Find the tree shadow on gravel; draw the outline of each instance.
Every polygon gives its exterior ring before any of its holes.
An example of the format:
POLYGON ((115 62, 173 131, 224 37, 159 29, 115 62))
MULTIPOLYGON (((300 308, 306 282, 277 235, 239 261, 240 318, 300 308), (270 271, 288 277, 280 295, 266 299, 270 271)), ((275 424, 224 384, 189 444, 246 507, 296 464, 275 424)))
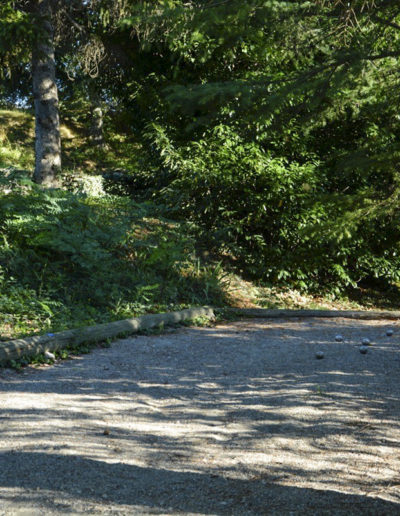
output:
POLYGON ((394 485, 397 491, 388 493, 399 498, 397 475, 383 471, 390 459, 392 469, 396 467, 400 451, 400 390, 398 382, 388 381, 400 371, 400 348, 396 341, 382 338, 384 328, 352 323, 346 327, 347 342, 331 342, 337 330, 336 321, 328 321, 310 338, 311 323, 299 324, 288 329, 283 322, 264 330, 255 322, 253 330, 208 328, 186 330, 175 335, 136 338, 115 343, 111 350, 99 349, 92 354, 43 370, 20 375, 12 374, 0 386, 0 400, 27 395, 21 407, 4 406, 0 413, 0 423, 4 442, 15 443, 15 452, 0 453, 0 483, 6 490, 11 488, 59 490, 71 497, 79 488, 82 497, 98 501, 103 493, 111 503, 142 507, 146 510, 193 512, 208 514, 278 514, 285 510, 295 514, 400 514, 400 504, 365 496, 347 494, 355 491, 381 496, 394 485), (274 461, 231 465, 235 458, 239 462, 246 453, 269 458, 272 451, 274 461), (359 335, 373 335, 374 344, 367 356, 358 353, 359 335), (315 360, 316 349, 325 351, 325 360, 315 360), (110 435, 103 435, 106 420, 110 422, 110 435), (43 402, 48 394, 56 397, 48 406, 43 402), (137 462, 139 452, 142 467, 129 464, 137 462), (112 451, 113 446, 123 449, 121 453, 112 451), (318 484, 320 490, 309 488, 318 484))
POLYGON ((33 504, 40 491, 63 497, 63 503, 59 508, 49 501, 48 510, 57 509, 61 512, 69 512, 71 508, 65 503, 65 499, 128 506, 154 513, 175 512, 209 514, 278 514, 283 512, 287 514, 336 514, 392 515, 399 514, 400 508, 398 504, 375 498, 341 493, 336 491, 307 489, 280 485, 276 478, 264 475, 262 479, 247 480, 233 479, 215 475, 134 466, 123 464, 112 464, 80 457, 41 453, 15 452, 0 453, 0 484, 4 499, 9 498, 12 492, 14 503, 28 500, 33 504), (16 488, 24 492, 15 495, 16 488))

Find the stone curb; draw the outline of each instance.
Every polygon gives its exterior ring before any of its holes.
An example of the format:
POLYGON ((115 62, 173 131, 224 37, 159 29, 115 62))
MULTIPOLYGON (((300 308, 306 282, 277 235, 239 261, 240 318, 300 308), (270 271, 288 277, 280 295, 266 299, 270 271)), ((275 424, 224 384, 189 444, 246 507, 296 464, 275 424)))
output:
POLYGON ((274 309, 244 308, 220 308, 200 307, 173 312, 145 315, 140 317, 64 331, 53 334, 23 338, 4 342, 0 342, 0 365, 25 356, 33 356, 46 351, 54 351, 80 344, 100 342, 109 339, 133 334, 142 330, 149 329, 162 325, 178 324, 183 321, 201 317, 214 318, 214 312, 229 313, 242 317, 261 318, 306 318, 310 317, 333 318, 331 317, 369 320, 380 319, 400 319, 400 311, 350 311, 328 310, 296 310, 274 309))
POLYGON ((227 308, 223 309, 215 309, 216 312, 229 313, 243 317, 258 318, 306 318, 310 317, 331 318, 344 318, 364 320, 373 320, 386 319, 393 320, 400 319, 400 311, 357 311, 325 310, 299 310, 248 308, 227 308))
POLYGON ((16 360, 24 356, 33 356, 46 351, 54 351, 80 344, 100 342, 111 338, 115 338, 132 334, 142 330, 150 329, 162 325, 166 325, 177 324, 183 321, 193 319, 199 317, 206 317, 210 318, 214 317, 214 312, 212 308, 206 307, 199 307, 173 312, 145 315, 140 317, 64 331, 53 334, 49 334, 18 339, 4 342, 0 342, 0 364, 4 364, 12 360, 16 360))

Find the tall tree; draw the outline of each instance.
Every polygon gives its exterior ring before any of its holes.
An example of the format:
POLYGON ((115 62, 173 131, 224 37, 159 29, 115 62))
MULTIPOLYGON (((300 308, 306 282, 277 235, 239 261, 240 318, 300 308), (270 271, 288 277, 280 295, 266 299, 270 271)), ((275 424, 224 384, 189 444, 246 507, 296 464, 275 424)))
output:
POLYGON ((20 74, 30 68, 31 75, 35 117, 35 149, 36 157, 33 177, 36 182, 44 186, 55 186, 56 178, 61 168, 61 151, 60 128, 57 87, 55 77, 55 57, 53 15, 58 3, 58 0, 5 0, 0 9, 0 47, 1 69, 3 77, 9 77, 14 73, 20 74))
POLYGON ((40 35, 34 43, 32 51, 32 72, 35 118, 35 160, 34 181, 44 186, 53 186, 61 169, 61 147, 58 93, 55 77, 55 64, 54 33, 50 0, 37 0, 33 6, 33 12, 38 22, 40 35))
MULTIPOLYGON (((103 58, 103 45, 99 36, 104 32, 106 24, 102 19, 109 20, 119 12, 120 1, 98 0, 5 0, 0 6, 0 70, 8 76, 19 67, 21 62, 25 63, 25 69, 29 67, 32 75, 36 141, 35 146, 35 161, 34 180, 44 186, 56 186, 57 176, 61 169, 61 148, 59 106, 56 73, 55 50, 59 59, 64 56, 69 60, 75 53, 78 63, 76 67, 77 72, 87 76, 89 83, 98 71, 98 64, 103 58), (68 23, 68 32, 64 29, 68 23)), ((101 127, 102 117, 96 117, 96 141, 101 141, 101 127)))

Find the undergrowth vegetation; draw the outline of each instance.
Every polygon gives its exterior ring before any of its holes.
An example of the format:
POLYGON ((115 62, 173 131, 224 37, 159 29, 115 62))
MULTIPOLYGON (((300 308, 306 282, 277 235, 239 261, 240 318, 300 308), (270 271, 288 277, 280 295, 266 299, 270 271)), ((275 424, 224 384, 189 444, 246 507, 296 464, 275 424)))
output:
POLYGON ((137 157, 133 155, 139 145, 126 136, 114 133, 110 146, 95 154, 76 127, 63 126, 66 142, 64 153, 65 168, 59 188, 44 190, 31 182, 32 152, 32 116, 27 112, 2 110, 3 129, 0 138, 0 338, 5 340, 12 337, 112 321, 150 312, 157 312, 201 304, 298 308, 303 307, 325 307, 396 306, 396 290, 382 298, 380 285, 375 294, 357 289, 357 298, 344 300, 345 288, 375 276, 395 282, 399 268, 395 252, 398 239, 396 221, 371 218, 370 224, 355 224, 351 235, 337 233, 346 226, 338 224, 334 234, 328 228, 315 233, 315 229, 343 216, 347 209, 338 210, 338 203, 330 203, 324 176, 316 159, 301 163, 290 162, 266 152, 255 142, 247 141, 231 128, 218 126, 198 141, 179 146, 159 125, 148 126, 146 136, 151 145, 137 157), (126 154, 125 169, 116 176, 125 180, 106 179, 98 172, 117 169, 118 153, 126 154), (379 231, 378 221, 386 224, 385 234, 379 231), (245 281, 240 277, 257 278, 257 282, 245 281), (75 159, 79 167, 69 168, 75 159), (92 157, 95 168, 88 166, 92 157))
MULTIPOLYGON (((131 199, 109 195, 97 196, 69 192, 61 189, 44 191, 20 175, 14 182, 13 191, 0 194, 0 326, 3 338, 12 335, 32 333, 49 329, 55 330, 115 320, 154 311, 159 311, 199 304, 222 304, 224 299, 219 266, 203 267, 196 256, 195 243, 189 224, 172 222, 164 218, 159 208, 151 203, 137 203, 131 199)), ((5 184, 10 185, 10 177, 6 178, 5 184)))
POLYGON ((296 289, 309 294, 323 293, 342 297, 346 289, 359 287, 363 283, 380 284, 385 290, 400 280, 399 227, 396 206, 397 193, 391 194, 389 186, 382 182, 370 179, 368 191, 363 184, 349 184, 348 175, 327 169, 316 157, 298 160, 284 158, 245 137, 228 125, 220 125, 203 134, 202 138, 180 146, 163 127, 153 124, 151 128, 153 161, 163 170, 163 185, 151 169, 148 174, 148 192, 164 203, 173 219, 195 221, 199 244, 221 258, 235 270, 254 280, 296 289))

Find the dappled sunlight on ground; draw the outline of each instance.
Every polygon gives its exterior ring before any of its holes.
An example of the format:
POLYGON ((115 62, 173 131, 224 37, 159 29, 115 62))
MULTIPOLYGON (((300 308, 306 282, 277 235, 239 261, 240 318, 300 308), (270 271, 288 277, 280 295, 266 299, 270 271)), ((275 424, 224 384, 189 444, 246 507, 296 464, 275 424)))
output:
POLYGON ((398 381, 400 366, 400 330, 391 338, 385 336, 386 322, 336 320, 300 321, 258 321, 243 321, 211 328, 195 328, 157 337, 138 337, 117 342, 109 349, 98 349, 91 354, 38 370, 28 369, 22 374, 1 372, 0 417, 2 436, 0 443, 0 495, 10 507, 52 508, 53 512, 115 511, 222 514, 267 514, 317 512, 323 509, 329 513, 400 514, 400 389, 398 381), (357 350, 363 336, 371 338, 373 344, 365 356, 357 350), (338 327, 346 339, 341 344, 334 341, 338 327), (324 360, 315 360, 316 350, 325 351, 324 360))

